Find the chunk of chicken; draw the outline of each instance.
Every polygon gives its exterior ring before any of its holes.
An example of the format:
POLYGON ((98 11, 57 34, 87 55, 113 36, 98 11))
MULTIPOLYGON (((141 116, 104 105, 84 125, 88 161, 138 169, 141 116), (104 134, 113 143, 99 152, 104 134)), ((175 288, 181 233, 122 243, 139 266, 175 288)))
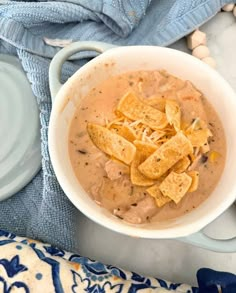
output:
POLYGON ((110 160, 105 163, 105 169, 107 176, 110 180, 115 180, 120 178, 124 175, 129 173, 129 167, 124 164, 117 161, 111 160, 110 160))
POLYGON ((145 98, 149 97, 155 94, 158 90, 163 81, 163 76, 158 71, 154 71, 151 76, 148 72, 143 72, 139 78, 138 87, 140 95, 141 96, 145 98))
POLYGON ((181 109, 182 117, 182 121, 190 125, 191 124, 193 119, 199 118, 202 120, 207 121, 206 113, 205 112, 203 102, 203 97, 201 93, 196 89, 194 87, 189 81, 186 81, 185 86, 181 89, 177 91, 177 101, 179 102, 181 109))
POLYGON ((128 176, 126 175, 125 175, 120 178, 116 180, 113 180, 113 181, 108 178, 103 178, 104 185, 103 183, 101 190, 100 188, 101 200, 101 205, 105 208, 109 210, 114 211, 114 209, 121 208, 126 208, 126 211, 129 207, 129 206, 140 201, 140 200, 144 198, 144 196, 143 192, 138 192, 138 188, 133 186, 128 176))
POLYGON ((122 214, 122 218, 126 221, 133 224, 140 224, 147 221, 149 219, 154 215, 155 215, 158 210, 154 198, 150 196, 146 196, 146 197, 138 202, 136 206, 131 206, 131 208, 127 211, 122 214))

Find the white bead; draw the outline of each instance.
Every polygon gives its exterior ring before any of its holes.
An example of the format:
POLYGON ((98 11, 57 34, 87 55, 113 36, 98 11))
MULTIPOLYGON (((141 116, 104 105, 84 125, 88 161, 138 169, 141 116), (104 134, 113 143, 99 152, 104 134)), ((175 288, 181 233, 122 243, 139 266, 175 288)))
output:
POLYGON ((215 60, 211 57, 207 57, 202 59, 201 60, 213 68, 216 68, 216 64, 215 60))
POLYGON ((206 45, 206 35, 205 33, 198 30, 195 31, 187 37, 187 44, 188 48, 192 50, 198 46, 201 45, 206 45))
POLYGON ((235 5, 233 12, 233 14, 236 18, 236 6, 235 5))
POLYGON ((230 12, 233 11, 235 4, 233 3, 229 3, 231 4, 226 4, 226 5, 222 7, 222 10, 226 12, 230 12))
POLYGON ((196 57, 197 58, 202 59, 209 56, 210 54, 210 52, 207 46, 203 45, 201 45, 197 47, 192 51, 192 55, 196 57))

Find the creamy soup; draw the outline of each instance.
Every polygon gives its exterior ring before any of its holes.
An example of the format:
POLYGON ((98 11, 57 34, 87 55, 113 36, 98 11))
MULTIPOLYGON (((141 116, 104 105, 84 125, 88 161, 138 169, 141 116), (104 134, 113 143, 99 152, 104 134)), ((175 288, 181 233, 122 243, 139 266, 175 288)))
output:
MULTIPOLYGON (((212 192, 220 178, 224 167, 226 151, 226 145, 223 127, 214 109, 204 96, 188 81, 181 80, 163 71, 136 71, 112 77, 91 90, 88 95, 83 98, 77 108, 71 123, 69 137, 69 154, 75 174, 84 189, 97 204, 108 210, 116 216, 128 222, 138 224, 157 221, 162 221, 178 217, 198 207, 212 192), (108 128, 110 122, 117 118, 116 108, 121 99, 128 91, 148 102, 151 106, 155 107, 155 100, 159 102, 157 109, 165 113, 165 101, 177 101, 181 111, 181 132, 192 127, 199 121, 204 121, 210 133, 206 143, 200 147, 195 147, 193 142, 193 153, 185 158, 190 162, 184 173, 189 175, 192 169, 200 177, 196 191, 186 193, 177 203, 171 199, 160 207, 156 204, 155 199, 148 191, 148 186, 139 186, 131 182, 130 173, 130 164, 126 164, 114 158, 96 146, 89 136, 87 128, 88 123, 94 123, 108 128)), ((166 141, 162 138, 156 144, 158 149, 166 141)), ((163 176, 154 181, 160 185, 163 176)))

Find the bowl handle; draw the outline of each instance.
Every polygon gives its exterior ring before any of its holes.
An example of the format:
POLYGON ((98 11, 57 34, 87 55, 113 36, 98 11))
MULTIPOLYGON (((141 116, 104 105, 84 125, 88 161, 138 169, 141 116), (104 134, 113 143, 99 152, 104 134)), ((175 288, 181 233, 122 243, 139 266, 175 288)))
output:
POLYGON ((69 45, 62 49, 55 55, 50 64, 49 71, 49 83, 51 95, 52 102, 53 102, 56 95, 59 90, 62 86, 61 81, 60 83, 60 78, 62 66, 63 64, 68 58, 76 53, 83 51, 95 51, 99 53, 102 53, 112 48, 116 47, 116 46, 106 43, 101 42, 85 41, 78 41, 80 42, 75 42, 69 45))
POLYGON ((198 232, 193 234, 185 237, 179 238, 178 239, 178 240, 197 246, 202 248, 211 250, 217 252, 227 253, 231 253, 236 252, 236 237, 229 239, 223 239, 221 240, 212 238, 206 235, 201 231, 198 232))

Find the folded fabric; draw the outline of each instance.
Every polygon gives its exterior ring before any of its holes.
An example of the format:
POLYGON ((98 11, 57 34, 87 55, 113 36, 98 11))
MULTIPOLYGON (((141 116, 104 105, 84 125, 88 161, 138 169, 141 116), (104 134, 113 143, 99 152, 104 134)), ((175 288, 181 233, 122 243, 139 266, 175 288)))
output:
POLYGON ((197 276, 199 287, 199 292, 202 293, 232 293, 236 292, 236 275, 234 274, 223 272, 219 272, 209 269, 203 269, 205 268, 201 269, 197 272, 197 276))
POLYGON ((183 284, 175 284, 156 278, 152 278, 144 277, 136 273, 125 271, 116 267, 103 264, 78 255, 70 253, 47 244, 40 243, 30 239, 18 237, 14 234, 5 232, 0 229, 0 292, 15 292, 16 289, 26 293, 41 292, 47 293, 52 292, 60 293, 64 292, 69 293, 84 292, 97 293, 114 292, 119 293, 131 292, 129 293, 140 292, 152 292, 163 293, 167 292, 186 293, 196 293, 199 289, 183 284))
POLYGON ((53 292, 59 293, 66 292, 83 292, 98 293, 113 292, 119 293, 152 292, 163 293, 167 292, 184 293, 232 293, 236 292, 236 275, 223 272, 218 272, 208 269, 200 269, 197 274, 199 288, 180 283, 176 284, 157 278, 153 278, 145 277, 133 272, 128 272, 116 267, 109 265, 105 265, 99 262, 88 259, 77 254, 70 253, 47 244, 41 243, 31 239, 19 237, 11 233, 0 230, 0 288, 1 292, 8 293, 17 291, 29 293, 38 292, 42 292, 46 293, 53 292))
MULTIPOLYGON (((42 148, 42 169, 30 184, 11 198, 0 203, 0 227, 35 239, 40 239, 71 251, 78 251, 79 247, 75 237, 76 229, 76 218, 78 212, 63 193, 56 179, 49 157, 47 139, 47 133, 51 107, 50 95, 48 81, 48 69, 50 60, 60 48, 46 44, 45 39, 61 39, 69 41, 88 40, 104 41, 120 45, 140 44, 165 46, 184 36, 216 14, 220 7, 233 0, 161 0, 157 1, 143 0, 134 1, 128 0, 113 1, 109 0, 68 0, 66 1, 34 1, 30 2, 6 1, 0 7, 0 52, 17 55, 20 59, 23 67, 31 83, 33 92, 37 99, 40 112, 42 148)), ((63 69, 62 76, 63 82, 89 59, 82 59, 94 56, 94 53, 87 52, 83 55, 76 56, 75 62, 67 62, 63 69)))

